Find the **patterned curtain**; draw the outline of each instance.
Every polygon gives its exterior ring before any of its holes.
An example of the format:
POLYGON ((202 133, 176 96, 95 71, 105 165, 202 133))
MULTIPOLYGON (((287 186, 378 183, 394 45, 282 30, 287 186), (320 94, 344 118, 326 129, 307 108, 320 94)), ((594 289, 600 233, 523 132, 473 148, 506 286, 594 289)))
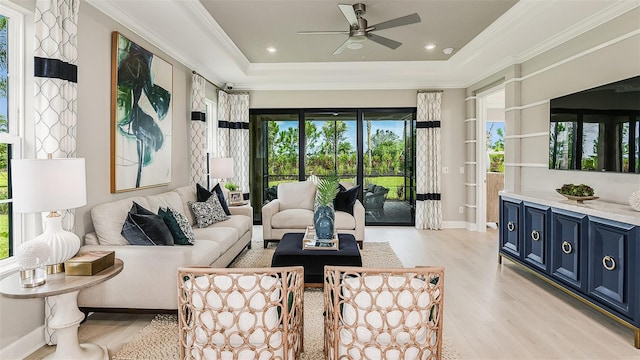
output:
MULTIPOLYGON (((34 62, 35 90, 34 104, 35 110, 36 158, 47 158, 49 153, 55 158, 76 157, 77 95, 77 32, 79 0, 37 0, 35 15, 35 39, 34 62)), ((47 326, 53 315, 56 305, 53 299, 48 297, 45 306, 46 323, 45 328, 45 342, 52 345, 57 342, 54 330, 47 326)), ((74 211, 65 211, 63 221, 63 227, 68 230, 74 229, 74 211)))
POLYGON ((190 143, 191 151, 191 185, 199 184, 205 186, 207 185, 207 131, 205 107, 205 79, 201 76, 194 72, 192 76, 191 109, 191 139, 190 143))
POLYGON ((429 92, 419 92, 417 96, 417 124, 416 155, 416 218, 415 225, 417 229, 442 229, 441 186, 440 170, 441 164, 440 130, 441 120, 441 91, 431 91, 429 92))
POLYGON ((249 95, 245 93, 241 94, 228 94, 220 89, 218 96, 218 152, 217 157, 229 157, 234 159, 234 171, 235 177, 229 181, 239 185, 241 191, 243 191, 244 199, 249 199, 249 95))

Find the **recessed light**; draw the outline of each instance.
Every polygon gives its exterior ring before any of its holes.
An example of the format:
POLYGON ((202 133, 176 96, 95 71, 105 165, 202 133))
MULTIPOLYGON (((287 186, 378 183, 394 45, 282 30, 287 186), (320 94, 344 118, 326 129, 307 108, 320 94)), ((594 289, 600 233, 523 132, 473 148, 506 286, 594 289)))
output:
POLYGON ((425 44, 425 49, 428 50, 432 50, 436 48, 436 45, 431 43, 426 45, 425 44))
POLYGON ((443 53, 447 55, 449 55, 455 50, 452 48, 445 48, 444 50, 443 48, 443 53))
POLYGON ((277 52, 277 49, 275 47, 269 46, 271 47, 267 47, 266 49, 269 53, 273 53, 277 52))

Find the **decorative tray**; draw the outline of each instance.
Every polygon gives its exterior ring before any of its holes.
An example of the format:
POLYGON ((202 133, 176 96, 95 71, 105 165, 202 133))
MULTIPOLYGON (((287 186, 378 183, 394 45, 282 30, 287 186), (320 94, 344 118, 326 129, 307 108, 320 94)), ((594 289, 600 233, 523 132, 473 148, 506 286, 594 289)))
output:
POLYGON ((576 196, 572 195, 564 194, 559 191, 559 189, 556 189, 556 192, 570 200, 574 200, 580 203, 581 203, 586 200, 592 200, 599 199, 599 197, 597 196, 576 196))
POLYGON ((308 226, 305 232, 303 239, 302 250, 339 250, 339 241, 336 233, 332 239, 316 239, 315 229, 311 226, 308 226))

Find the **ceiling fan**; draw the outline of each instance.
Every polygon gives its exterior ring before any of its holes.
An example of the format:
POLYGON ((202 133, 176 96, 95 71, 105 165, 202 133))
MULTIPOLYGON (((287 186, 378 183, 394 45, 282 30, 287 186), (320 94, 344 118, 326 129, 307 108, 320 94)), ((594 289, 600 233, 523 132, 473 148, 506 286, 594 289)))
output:
POLYGON ((342 34, 349 35, 349 38, 333 52, 333 55, 337 55, 343 52, 345 48, 356 49, 362 48, 362 42, 368 39, 392 49, 398 48, 402 43, 373 33, 371 32, 416 23, 422 21, 417 13, 390 20, 371 26, 367 26, 367 20, 362 17, 366 12, 366 4, 358 3, 353 5, 343 4, 339 4, 338 6, 349 23, 351 28, 347 31, 301 31, 297 34, 306 35, 338 35, 342 34))

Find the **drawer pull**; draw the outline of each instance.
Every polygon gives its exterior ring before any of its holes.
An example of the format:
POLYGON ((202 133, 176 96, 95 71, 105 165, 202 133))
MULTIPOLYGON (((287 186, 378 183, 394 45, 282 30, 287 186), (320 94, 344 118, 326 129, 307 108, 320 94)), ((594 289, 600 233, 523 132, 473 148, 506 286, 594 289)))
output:
POLYGON ((515 223, 511 221, 510 220, 507 224, 507 230, 511 232, 515 230, 515 223))
POLYGON ((608 255, 604 257, 603 256, 602 263, 604 267, 604 268, 610 271, 615 269, 616 265, 614 258, 608 255))
POLYGON ((573 250, 572 247, 571 243, 570 243, 567 241, 563 241, 562 246, 562 251, 566 254, 570 254, 572 251, 573 250))
POLYGON ((540 239, 540 235, 539 231, 535 230, 534 229, 531 233, 531 236, 532 240, 537 241, 541 240, 540 239))

